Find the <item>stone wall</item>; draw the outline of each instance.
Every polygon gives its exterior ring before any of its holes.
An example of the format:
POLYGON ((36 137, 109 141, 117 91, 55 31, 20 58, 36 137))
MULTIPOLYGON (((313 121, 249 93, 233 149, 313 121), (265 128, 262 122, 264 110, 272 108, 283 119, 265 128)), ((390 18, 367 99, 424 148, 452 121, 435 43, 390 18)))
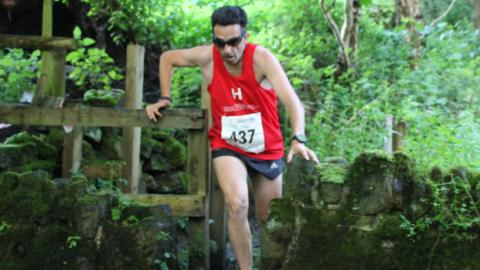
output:
MULTIPOLYGON (((435 217, 432 201, 432 190, 421 180, 425 177, 416 173, 414 164, 408 156, 399 153, 392 156, 377 152, 361 154, 351 165, 341 160, 334 160, 316 167, 311 163, 297 158, 288 166, 284 181, 284 198, 276 200, 272 203, 268 221, 263 228, 261 253, 262 269, 336 270, 437 269, 480 269, 480 242, 478 238, 478 222, 465 229, 461 233, 469 232, 469 237, 445 237, 446 233, 456 229, 440 227, 433 217, 431 226, 423 231, 418 230, 409 237, 403 223, 407 220, 415 220, 429 215, 435 217)), ((454 170, 446 174, 437 169, 432 169, 431 179, 442 182, 456 176, 476 186, 467 202, 478 202, 479 177, 461 169, 454 170)), ((458 191, 442 189, 448 199, 458 195, 458 191)))
POLYGON ((39 170, 25 173, 7 172, 0 175, 0 270, 19 269, 76 269, 92 270, 123 269, 188 269, 189 245, 186 236, 186 220, 171 218, 168 207, 163 206, 149 207, 136 205, 121 197, 121 193, 109 192, 87 192, 89 187, 85 178, 76 176, 71 179, 53 179, 46 173, 39 170))

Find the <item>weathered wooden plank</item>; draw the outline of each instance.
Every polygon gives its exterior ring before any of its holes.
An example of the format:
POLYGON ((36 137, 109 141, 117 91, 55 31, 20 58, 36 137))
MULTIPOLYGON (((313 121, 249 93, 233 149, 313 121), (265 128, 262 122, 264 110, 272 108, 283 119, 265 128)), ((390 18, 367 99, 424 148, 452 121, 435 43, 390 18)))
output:
POLYGON ((163 128, 173 128, 200 129, 204 128, 204 123, 205 111, 198 109, 171 109, 163 111, 164 117, 155 122, 149 120, 144 110, 102 108, 88 107, 44 108, 40 107, 13 105, 4 105, 0 107, 0 122, 5 123, 27 125, 58 126, 62 125, 87 126, 112 127, 140 127, 163 128))
POLYGON ((388 153, 393 153, 393 134, 392 136, 393 130, 393 125, 394 119, 392 115, 386 115, 385 118, 385 123, 386 135, 384 138, 384 151, 388 153))
POLYGON ((47 37, 52 37, 53 31, 53 5, 52 0, 43 0, 42 19, 42 36, 47 37))
POLYGON ((197 194, 195 195, 179 195, 167 194, 163 195, 157 194, 124 194, 137 202, 143 203, 149 205, 153 205, 166 204, 170 205, 173 214, 177 216, 200 217, 204 216, 205 201, 205 196, 197 194))
MULTIPOLYGON (((188 142, 187 165, 187 173, 189 174, 188 193, 191 194, 208 194, 208 188, 210 176, 210 162, 208 138, 208 129, 189 131, 188 142)), ((190 265, 203 265, 205 269, 211 269, 210 264, 210 225, 209 221, 210 217, 209 212, 209 197, 206 197, 205 217, 201 219, 197 218, 190 218, 188 231, 192 245, 203 251, 202 256, 196 256, 190 260, 190 265)), ((202 108, 208 108, 208 99, 205 99, 202 93, 202 108)), ((204 118, 205 126, 208 126, 208 119, 204 118)), ((206 91, 206 87, 202 87, 202 92, 206 91)))
POLYGON ((212 269, 226 269, 226 262, 227 256, 226 252, 227 248, 227 214, 225 206, 224 196, 221 190, 214 172, 212 172, 212 177, 210 191, 210 218, 213 222, 210 229, 210 235, 211 239, 217 243, 218 248, 217 252, 211 254, 211 265, 212 269))
POLYGON ((63 162, 62 163, 62 176, 66 178, 70 177, 73 174, 71 173, 79 170, 81 163, 82 156, 82 152, 83 132, 82 127, 77 126, 69 133, 64 136, 63 162))
MULTIPOLYGON (((128 109, 140 109, 142 104, 143 92, 143 82, 144 58, 145 48, 139 45, 129 44, 127 48, 126 75, 125 108, 128 109)), ((125 161, 125 165, 123 169, 123 177, 128 180, 128 185, 125 187, 124 192, 137 193, 141 173, 140 160, 141 128, 137 127, 125 127, 123 130, 123 160, 125 161)))
MULTIPOLYGON (((65 64, 66 50, 62 49, 61 50, 47 51, 42 52, 42 64, 40 73, 40 77, 38 85, 40 96, 47 96, 64 97, 65 93, 66 85, 66 66, 65 64)), ((38 95, 35 96, 38 98, 38 95)))
POLYGON ((407 132, 407 124, 404 122, 402 121, 398 123, 395 126, 393 134, 393 152, 399 151, 403 147, 403 143, 407 132))
MULTIPOLYGON (((211 174, 209 183, 209 198, 210 218, 213 222, 210 227, 210 238, 217 243, 218 251, 211 255, 211 269, 226 269, 226 262, 227 256, 226 252, 227 248, 227 218, 224 197, 223 193, 221 190, 214 172, 212 164, 210 164, 211 169, 211 174)), ((205 87, 202 97, 203 102, 205 102, 205 107, 210 108, 210 99, 208 91, 207 92, 205 87)), ((209 113, 209 126, 212 122, 211 116, 209 113)), ((208 160, 211 160, 210 155, 208 160)))
POLYGON ((71 38, 63 37, 48 37, 25 35, 8 35, 0 34, 0 48, 12 48, 33 49, 48 50, 59 49, 74 50, 78 48, 79 44, 77 40, 71 38))

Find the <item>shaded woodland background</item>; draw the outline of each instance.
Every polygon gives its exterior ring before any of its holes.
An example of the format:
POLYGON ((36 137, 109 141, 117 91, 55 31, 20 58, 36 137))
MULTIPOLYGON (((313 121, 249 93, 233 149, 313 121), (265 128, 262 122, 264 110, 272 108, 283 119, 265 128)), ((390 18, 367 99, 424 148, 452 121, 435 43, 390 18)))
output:
MULTIPOLYGON (((415 176, 415 183, 431 192, 432 207, 436 212, 431 216, 423 216, 417 221, 405 219, 400 226, 410 235, 432 227, 432 223, 441 226, 442 237, 475 239, 479 222, 477 204, 480 187, 480 120, 480 0, 347 0, 341 1, 319 0, 272 1, 262 0, 213 1, 195 0, 61 0, 54 3, 54 36, 76 37, 82 46, 67 55, 67 105, 75 105, 121 107, 124 85, 126 44, 137 43, 146 46, 144 92, 145 105, 159 98, 158 59, 162 52, 169 49, 190 47, 211 42, 210 14, 214 9, 225 4, 242 5, 249 15, 250 41, 267 47, 278 57, 306 108, 309 144, 323 161, 343 168, 318 167, 325 179, 340 179, 345 173, 345 165, 370 154, 360 154, 373 150, 383 150, 386 137, 385 116, 392 115, 397 122, 406 122, 407 133, 399 154, 413 159, 407 171, 415 176)), ((186 193, 185 173, 186 133, 180 130, 160 130, 142 129, 142 193, 186 193)), ((18 151, 8 157, 7 151, 1 151, 0 168, 17 172, 34 171, 39 167, 53 178, 59 175, 59 155, 64 133, 61 129, 35 130, 36 134, 16 133, 23 128, 15 127, 11 129, 0 129, 0 139, 4 150, 18 143, 18 151)), ((34 92, 39 74, 40 51, 7 49, 0 51, 0 103, 18 103, 24 92, 34 92)), ((42 0, 0 0, 0 34, 16 34, 41 35, 42 0)), ((98 158, 111 167, 120 167, 121 151, 118 131, 114 129, 92 128, 85 131, 84 158, 96 164, 98 158)), ((175 107, 199 107, 201 77, 198 68, 176 70, 172 93, 175 107)), ((112 189, 116 195, 122 179, 97 179, 88 183, 88 194, 112 189)), ((287 142, 290 133, 285 110, 281 107, 282 130, 287 142)), ((8 224, 1 220, 0 233, 8 230, 8 224)), ((112 211, 112 221, 123 221, 112 211)), ((125 207, 120 199, 115 209, 125 207)))
MULTIPOLYGON (((209 17, 213 9, 224 4, 237 4, 245 7, 249 15, 250 41, 261 44, 273 51, 281 61, 291 81, 307 108, 307 123, 310 142, 321 158, 340 156, 350 160, 365 149, 382 149, 384 137, 384 115, 390 114, 400 121, 406 121, 409 130, 403 150, 425 165, 435 164, 446 167, 458 165, 479 169, 480 138, 477 132, 479 109, 479 1, 413 0, 391 1, 351 0, 340 2, 302 0, 294 1, 277 1, 273 7, 269 1, 162 1, 158 0, 76 1, 56 1, 54 8, 54 34, 60 36, 73 36, 73 29, 78 26, 77 38, 91 38, 87 45, 67 58, 70 78, 69 96, 74 100, 82 99, 88 90, 122 88, 125 45, 131 42, 146 45, 145 102, 153 102, 158 96, 158 58, 162 51, 173 48, 189 47, 210 42, 210 31, 209 17)), ((0 99, 5 102, 15 102, 25 90, 35 90, 39 53, 16 50, 4 50, 0 62, 0 99)), ((0 33, 40 34, 41 1, 5 1, 0 8, 0 33), (4 4, 9 2, 17 2, 13 7, 4 4)), ((173 95, 176 106, 197 106, 199 98, 201 79, 197 69, 183 69, 176 72, 173 95)), ((284 134, 288 134, 288 124, 284 124, 284 134)))

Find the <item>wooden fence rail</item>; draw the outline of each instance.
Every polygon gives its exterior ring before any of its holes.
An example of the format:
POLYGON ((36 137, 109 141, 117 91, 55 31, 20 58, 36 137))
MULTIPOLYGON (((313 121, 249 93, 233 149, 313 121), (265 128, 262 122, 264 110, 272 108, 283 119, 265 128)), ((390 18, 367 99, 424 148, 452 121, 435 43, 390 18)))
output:
POLYGON ((80 107, 52 108, 28 106, 10 105, 0 106, 0 122, 23 125, 63 126, 61 125, 86 126, 111 127, 139 127, 162 128, 204 129, 205 111, 201 109, 170 109, 163 112, 165 116, 156 122, 150 121, 147 117, 145 111, 141 109, 120 109, 89 107, 80 107))
POLYGON ((70 38, 58 37, 43 37, 39 36, 19 35, 8 35, 0 34, 0 48, 13 48, 32 49, 49 50, 60 49, 73 50, 79 47, 78 41, 74 39, 70 38))
POLYGON ((33 104, 44 106, 0 105, 0 123, 6 123, 24 125, 61 126, 70 125, 75 127, 71 133, 65 135, 62 170, 64 177, 68 177, 72 172, 80 169, 82 158, 82 144, 83 136, 82 127, 87 126, 110 127, 123 127, 123 159, 125 163, 123 167, 123 176, 128 180, 127 195, 136 201, 148 204, 169 204, 174 215, 189 216, 189 233, 193 244, 197 245, 203 251, 202 256, 196 256, 190 261, 191 265, 203 266, 203 269, 223 269, 225 265, 226 236, 225 211, 223 204, 223 197, 216 183, 211 182, 211 166, 208 142, 208 93, 203 86, 201 109, 170 109, 163 112, 165 117, 156 122, 150 121, 141 107, 143 92, 143 78, 144 48, 139 45, 131 44, 127 46, 125 93, 125 108, 119 109, 91 107, 76 107, 54 108, 42 103, 43 98, 56 97, 62 99, 65 94, 65 59, 67 50, 78 49, 78 41, 68 38, 52 37, 53 24, 52 19, 52 0, 44 0, 43 5, 42 36, 24 36, 0 35, 0 48, 42 49, 42 67, 35 98, 33 104), (189 177, 188 194, 176 195, 144 194, 136 194, 141 171, 140 162, 141 127, 158 128, 175 128, 188 129, 187 173, 189 177), (210 239, 215 240, 222 250, 210 257, 210 239), (213 233, 210 232, 210 220, 214 220, 213 233), (211 207, 210 201, 215 202, 215 207, 211 207))

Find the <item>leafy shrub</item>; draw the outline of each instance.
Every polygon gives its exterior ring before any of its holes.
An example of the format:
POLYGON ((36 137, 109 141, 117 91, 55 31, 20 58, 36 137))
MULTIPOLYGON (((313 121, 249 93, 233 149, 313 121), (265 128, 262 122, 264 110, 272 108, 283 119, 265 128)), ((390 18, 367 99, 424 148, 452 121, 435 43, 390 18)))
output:
POLYGON ((24 91, 25 92, 34 92, 36 88, 35 82, 38 77, 38 68, 40 53, 41 52, 37 50, 30 54, 25 52, 21 49, 9 49, 5 52, 0 51, 0 102, 14 103, 18 102, 24 91))
MULTIPOLYGON (((73 80, 75 84, 81 92, 85 93, 85 99, 89 100, 97 98, 105 100, 109 102, 118 102, 117 94, 108 92, 112 89, 112 84, 124 78, 119 68, 115 66, 113 59, 106 53, 104 49, 92 48, 87 48, 96 42, 90 38, 80 39, 81 47, 78 49, 69 53, 66 58, 67 63, 70 63, 73 67, 73 71, 69 74, 69 78, 73 80)), ((81 32, 77 26, 74 32, 74 37, 79 40, 81 36, 81 32)))
POLYGON ((446 239, 473 240, 477 238, 475 231, 480 225, 480 213, 478 208, 478 204, 475 198, 476 192, 476 186, 470 183, 471 179, 456 176, 452 176, 448 181, 440 183, 430 179, 426 179, 426 182, 431 189, 431 196, 428 201, 432 211, 426 215, 415 220, 402 216, 403 222, 400 227, 408 231, 408 235, 413 241, 420 234, 428 230, 434 228, 437 233, 439 238, 446 239))

